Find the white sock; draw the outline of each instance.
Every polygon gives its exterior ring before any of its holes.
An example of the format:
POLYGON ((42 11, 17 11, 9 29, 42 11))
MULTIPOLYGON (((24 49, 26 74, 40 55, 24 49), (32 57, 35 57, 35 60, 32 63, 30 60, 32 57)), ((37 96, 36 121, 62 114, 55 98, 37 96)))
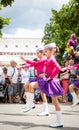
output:
POLYGON ((46 102, 44 103, 43 104, 43 110, 44 112, 48 112, 48 103, 46 102))
POLYGON ((56 111, 56 117, 57 115, 56 119, 57 117, 56 122, 61 123, 63 123, 62 118, 62 111, 56 111))
POLYGON ((30 102, 32 105, 34 97, 34 93, 29 93, 30 98, 30 102))
POLYGON ((30 100, 30 93, 29 92, 25 92, 26 96, 26 104, 28 104, 30 100))
POLYGON ((75 92, 71 92, 71 94, 73 98, 73 100, 78 100, 78 99, 75 92))

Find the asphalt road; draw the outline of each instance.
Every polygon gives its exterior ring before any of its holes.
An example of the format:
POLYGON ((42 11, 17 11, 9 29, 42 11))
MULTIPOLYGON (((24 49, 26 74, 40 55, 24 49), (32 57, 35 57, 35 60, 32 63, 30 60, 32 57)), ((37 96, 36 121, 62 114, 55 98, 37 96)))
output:
POLYGON ((77 107, 71 108, 71 105, 65 104, 61 104, 62 112, 63 112, 62 119, 63 117, 64 127, 62 128, 50 128, 49 126, 50 124, 55 122, 56 117, 54 107, 52 104, 49 104, 49 112, 50 112, 49 116, 41 116, 43 117, 37 116, 38 113, 42 111, 42 104, 36 105, 36 108, 26 113, 24 113, 22 108, 23 106, 23 104, 0 104, 0 130, 52 130, 50 129, 57 130, 55 129, 62 130, 60 129, 65 130, 79 130, 79 105, 75 106, 77 107))

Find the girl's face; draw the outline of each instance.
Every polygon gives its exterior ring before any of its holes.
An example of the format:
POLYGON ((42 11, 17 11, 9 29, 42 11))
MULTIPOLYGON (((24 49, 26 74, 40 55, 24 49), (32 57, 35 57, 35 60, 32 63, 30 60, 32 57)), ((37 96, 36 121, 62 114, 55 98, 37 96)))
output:
POLYGON ((53 48, 52 51, 52 55, 56 55, 56 48, 53 48))
POLYGON ((74 65, 75 62, 72 58, 69 63, 71 64, 69 65, 74 65))
POLYGON ((38 58, 42 58, 43 54, 39 52, 37 52, 37 56, 38 58))
POLYGON ((66 67, 70 64, 69 63, 67 60, 65 63, 65 67, 66 67))
POLYGON ((50 58, 52 55, 52 50, 46 49, 45 50, 45 54, 47 58, 50 58))

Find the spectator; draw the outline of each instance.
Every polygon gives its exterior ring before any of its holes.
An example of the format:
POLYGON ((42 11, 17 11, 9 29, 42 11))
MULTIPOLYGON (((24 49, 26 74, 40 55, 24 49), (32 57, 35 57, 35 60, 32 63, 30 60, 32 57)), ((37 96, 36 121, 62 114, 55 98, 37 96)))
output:
POLYGON ((8 93, 7 89, 8 91, 8 86, 6 84, 7 72, 7 68, 5 67, 2 69, 3 71, 0 78, 0 83, 3 87, 3 92, 2 90, 3 94, 2 92, 3 99, 3 102, 8 102, 8 93))
MULTIPOLYGON (((63 103, 65 103, 69 100, 67 98, 68 96, 67 91, 68 93, 69 80, 70 73, 69 70, 64 70, 66 71, 61 71, 60 76, 61 84, 63 88, 64 92, 63 97, 62 95, 63 99, 63 103)), ((64 67, 67 67, 69 64, 69 62, 67 61, 64 62, 64 67)))
POLYGON ((0 78, 0 84, 1 82, 4 86, 5 82, 5 78, 7 78, 7 68, 5 67, 2 69, 3 71, 0 78))
POLYGON ((10 63, 11 66, 8 68, 8 74, 7 74, 10 82, 8 90, 9 92, 9 101, 10 103, 15 102, 15 98, 17 94, 17 84, 18 76, 18 72, 16 66, 17 65, 16 61, 12 60, 10 63))
POLYGON ((25 100, 23 100, 24 88, 24 84, 29 81, 30 75, 28 68, 22 69, 24 68, 19 67, 18 70, 18 77, 19 75, 18 84, 18 91, 20 98, 20 102, 19 103, 25 102, 25 100))

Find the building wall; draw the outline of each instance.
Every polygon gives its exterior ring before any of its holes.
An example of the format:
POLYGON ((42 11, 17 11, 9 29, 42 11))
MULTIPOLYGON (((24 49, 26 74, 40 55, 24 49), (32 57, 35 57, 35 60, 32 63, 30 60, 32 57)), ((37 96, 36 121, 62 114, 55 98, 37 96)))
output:
MULTIPOLYGON (((43 43, 41 42, 41 38, 0 38, 0 58, 1 56, 12 57, 20 57, 20 55, 26 56, 25 57, 30 59, 31 58, 32 59, 36 57, 36 49, 38 49, 38 48, 43 46, 43 43)), ((8 59, 7 57, 6 61, 8 59)))

